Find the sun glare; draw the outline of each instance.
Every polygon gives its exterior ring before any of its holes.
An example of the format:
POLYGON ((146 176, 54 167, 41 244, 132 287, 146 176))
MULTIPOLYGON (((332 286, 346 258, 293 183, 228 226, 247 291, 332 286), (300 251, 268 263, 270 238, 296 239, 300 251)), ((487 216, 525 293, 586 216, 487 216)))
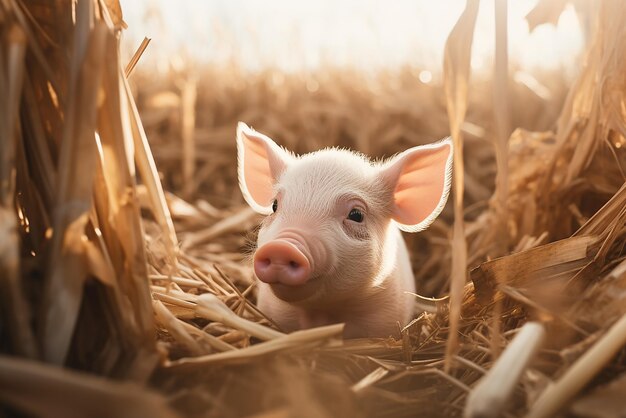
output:
MULTIPOLYGON (((419 0, 399 0, 392 2, 346 0, 341 2, 322 0, 315 2, 294 2, 286 0, 271 0, 264 2, 241 0, 199 2, 192 0, 171 1, 163 0, 127 0, 122 3, 128 25, 125 47, 130 53, 144 36, 154 38, 144 60, 170 61, 180 54, 200 62, 216 64, 236 62, 249 71, 273 66, 286 71, 311 70, 325 65, 353 66, 363 70, 396 68, 400 65, 409 65, 439 73, 446 39, 466 3, 460 0, 433 1, 419 0)), ((508 2, 509 50, 517 65, 524 69, 569 67, 582 45, 582 36, 574 10, 570 7, 562 14, 557 27, 543 24, 530 34, 524 17, 535 4, 537 0, 518 0, 508 2)), ((494 1, 482 1, 475 32, 472 66, 475 71, 490 69, 494 47, 494 1)), ((425 72, 420 79, 427 84, 430 80, 425 72)))
POLYGON ((431 72, 427 70, 421 70, 419 74, 419 79, 422 83, 427 84, 431 82, 433 77, 431 72))

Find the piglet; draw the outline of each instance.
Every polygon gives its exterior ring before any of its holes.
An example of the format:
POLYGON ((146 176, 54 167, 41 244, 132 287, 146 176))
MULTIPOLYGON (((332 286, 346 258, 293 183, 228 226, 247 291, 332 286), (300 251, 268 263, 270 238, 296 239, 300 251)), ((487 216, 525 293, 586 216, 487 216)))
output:
POLYGON ((238 169, 239 184, 245 200, 258 213, 266 215, 258 234, 258 245, 253 257, 254 271, 258 279, 258 307, 284 330, 288 331, 343 322, 345 338, 398 336, 398 324, 405 325, 412 318, 414 302, 415 285, 408 252, 400 231, 417 232, 427 228, 443 209, 449 193, 453 146, 449 139, 433 144, 411 148, 383 162, 373 162, 363 155, 348 150, 332 148, 297 156, 280 147, 271 139, 240 122, 237 129, 238 169))

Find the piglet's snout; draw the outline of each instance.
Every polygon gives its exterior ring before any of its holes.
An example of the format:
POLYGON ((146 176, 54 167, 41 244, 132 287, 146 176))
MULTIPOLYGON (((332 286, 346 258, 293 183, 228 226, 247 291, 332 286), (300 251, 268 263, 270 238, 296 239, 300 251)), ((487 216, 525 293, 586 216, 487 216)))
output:
POLYGON ((258 278, 262 281, 268 283, 277 283, 295 286, 301 285, 305 283, 309 280, 311 272, 311 264, 305 255, 296 245, 284 240, 274 240, 263 245, 257 250, 254 256, 254 270, 258 278))

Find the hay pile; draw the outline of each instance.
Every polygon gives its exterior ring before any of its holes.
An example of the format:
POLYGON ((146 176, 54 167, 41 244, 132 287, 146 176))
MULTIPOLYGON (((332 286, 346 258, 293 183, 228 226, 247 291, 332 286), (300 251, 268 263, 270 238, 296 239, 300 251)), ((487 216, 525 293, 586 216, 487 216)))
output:
MULTIPOLYGON (((412 68, 369 77, 352 70, 324 70, 314 74, 284 74, 271 69, 252 75, 237 67, 176 69, 166 78, 144 71, 131 74, 132 91, 127 78, 134 66, 119 61, 118 36, 124 24, 115 0, 43 1, 1 0, 0 9, 0 109, 0 283, 0 397, 2 416, 24 412, 42 416, 415 416, 499 415, 501 409, 511 416, 551 416, 558 410, 581 416, 614 416, 623 409, 625 324, 623 295, 626 284, 626 123, 626 27, 626 12, 617 0, 603 0, 594 12, 595 26, 579 76, 570 88, 555 74, 538 77, 549 86, 550 99, 532 83, 508 83, 509 122, 502 124, 501 113, 493 114, 491 80, 468 82, 462 53, 447 61, 446 84, 422 84, 412 68), (254 305, 254 283, 248 258, 259 218, 246 208, 236 185, 234 126, 241 119, 299 153, 339 144, 379 157, 453 133, 464 145, 464 171, 458 171, 457 190, 464 184, 461 232, 453 236, 453 201, 428 231, 407 236, 421 295, 446 296, 453 258, 468 281, 459 295, 458 345, 450 345, 449 300, 416 299, 422 313, 402 331, 402 340, 340 340, 341 324, 284 335, 254 305), (508 126, 516 128, 505 147, 493 147, 508 126), (461 240, 467 252, 460 258, 450 248, 461 240)), ((468 37, 450 36, 448 51, 467 50, 468 37)), ((471 29, 473 0, 459 27, 471 29)))

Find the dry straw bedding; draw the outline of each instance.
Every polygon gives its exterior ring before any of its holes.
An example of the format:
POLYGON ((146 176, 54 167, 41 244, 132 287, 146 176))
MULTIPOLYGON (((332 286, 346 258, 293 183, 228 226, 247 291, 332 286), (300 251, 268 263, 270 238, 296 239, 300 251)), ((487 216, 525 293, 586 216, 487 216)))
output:
MULTIPOLYGON (((499 73, 493 80, 469 82, 468 59, 476 2, 471 0, 446 44, 445 84, 422 85, 410 68, 371 76, 349 70, 322 70, 313 74, 285 74, 272 70, 250 75, 238 67, 173 69, 168 76, 137 70, 127 79, 134 66, 120 61, 118 31, 124 27, 117 1, 1 0, 0 5, 0 264, 0 415, 11 416, 21 411, 40 416, 416 416, 497 415, 502 407, 509 416, 549 416, 557 410, 580 416, 612 416, 623 409, 624 325, 626 179, 626 77, 626 12, 617 0, 604 0, 587 9, 594 23, 579 75, 570 87, 556 74, 540 76, 553 96, 540 95, 532 83, 511 83, 499 73), (284 335, 254 305, 254 286, 248 258, 259 218, 244 206, 236 185, 234 125, 241 118, 299 153, 330 145, 348 146, 378 157, 452 133, 465 152, 455 179, 456 195, 440 219, 426 232, 408 237, 420 293, 440 299, 416 298, 416 319, 403 330, 401 340, 340 340, 341 324, 284 335), (457 286, 448 300, 449 277, 457 286)), ((564 2, 540 2, 530 22, 549 21, 564 2)), ((495 58, 502 65, 507 59, 500 49, 495 58)))

